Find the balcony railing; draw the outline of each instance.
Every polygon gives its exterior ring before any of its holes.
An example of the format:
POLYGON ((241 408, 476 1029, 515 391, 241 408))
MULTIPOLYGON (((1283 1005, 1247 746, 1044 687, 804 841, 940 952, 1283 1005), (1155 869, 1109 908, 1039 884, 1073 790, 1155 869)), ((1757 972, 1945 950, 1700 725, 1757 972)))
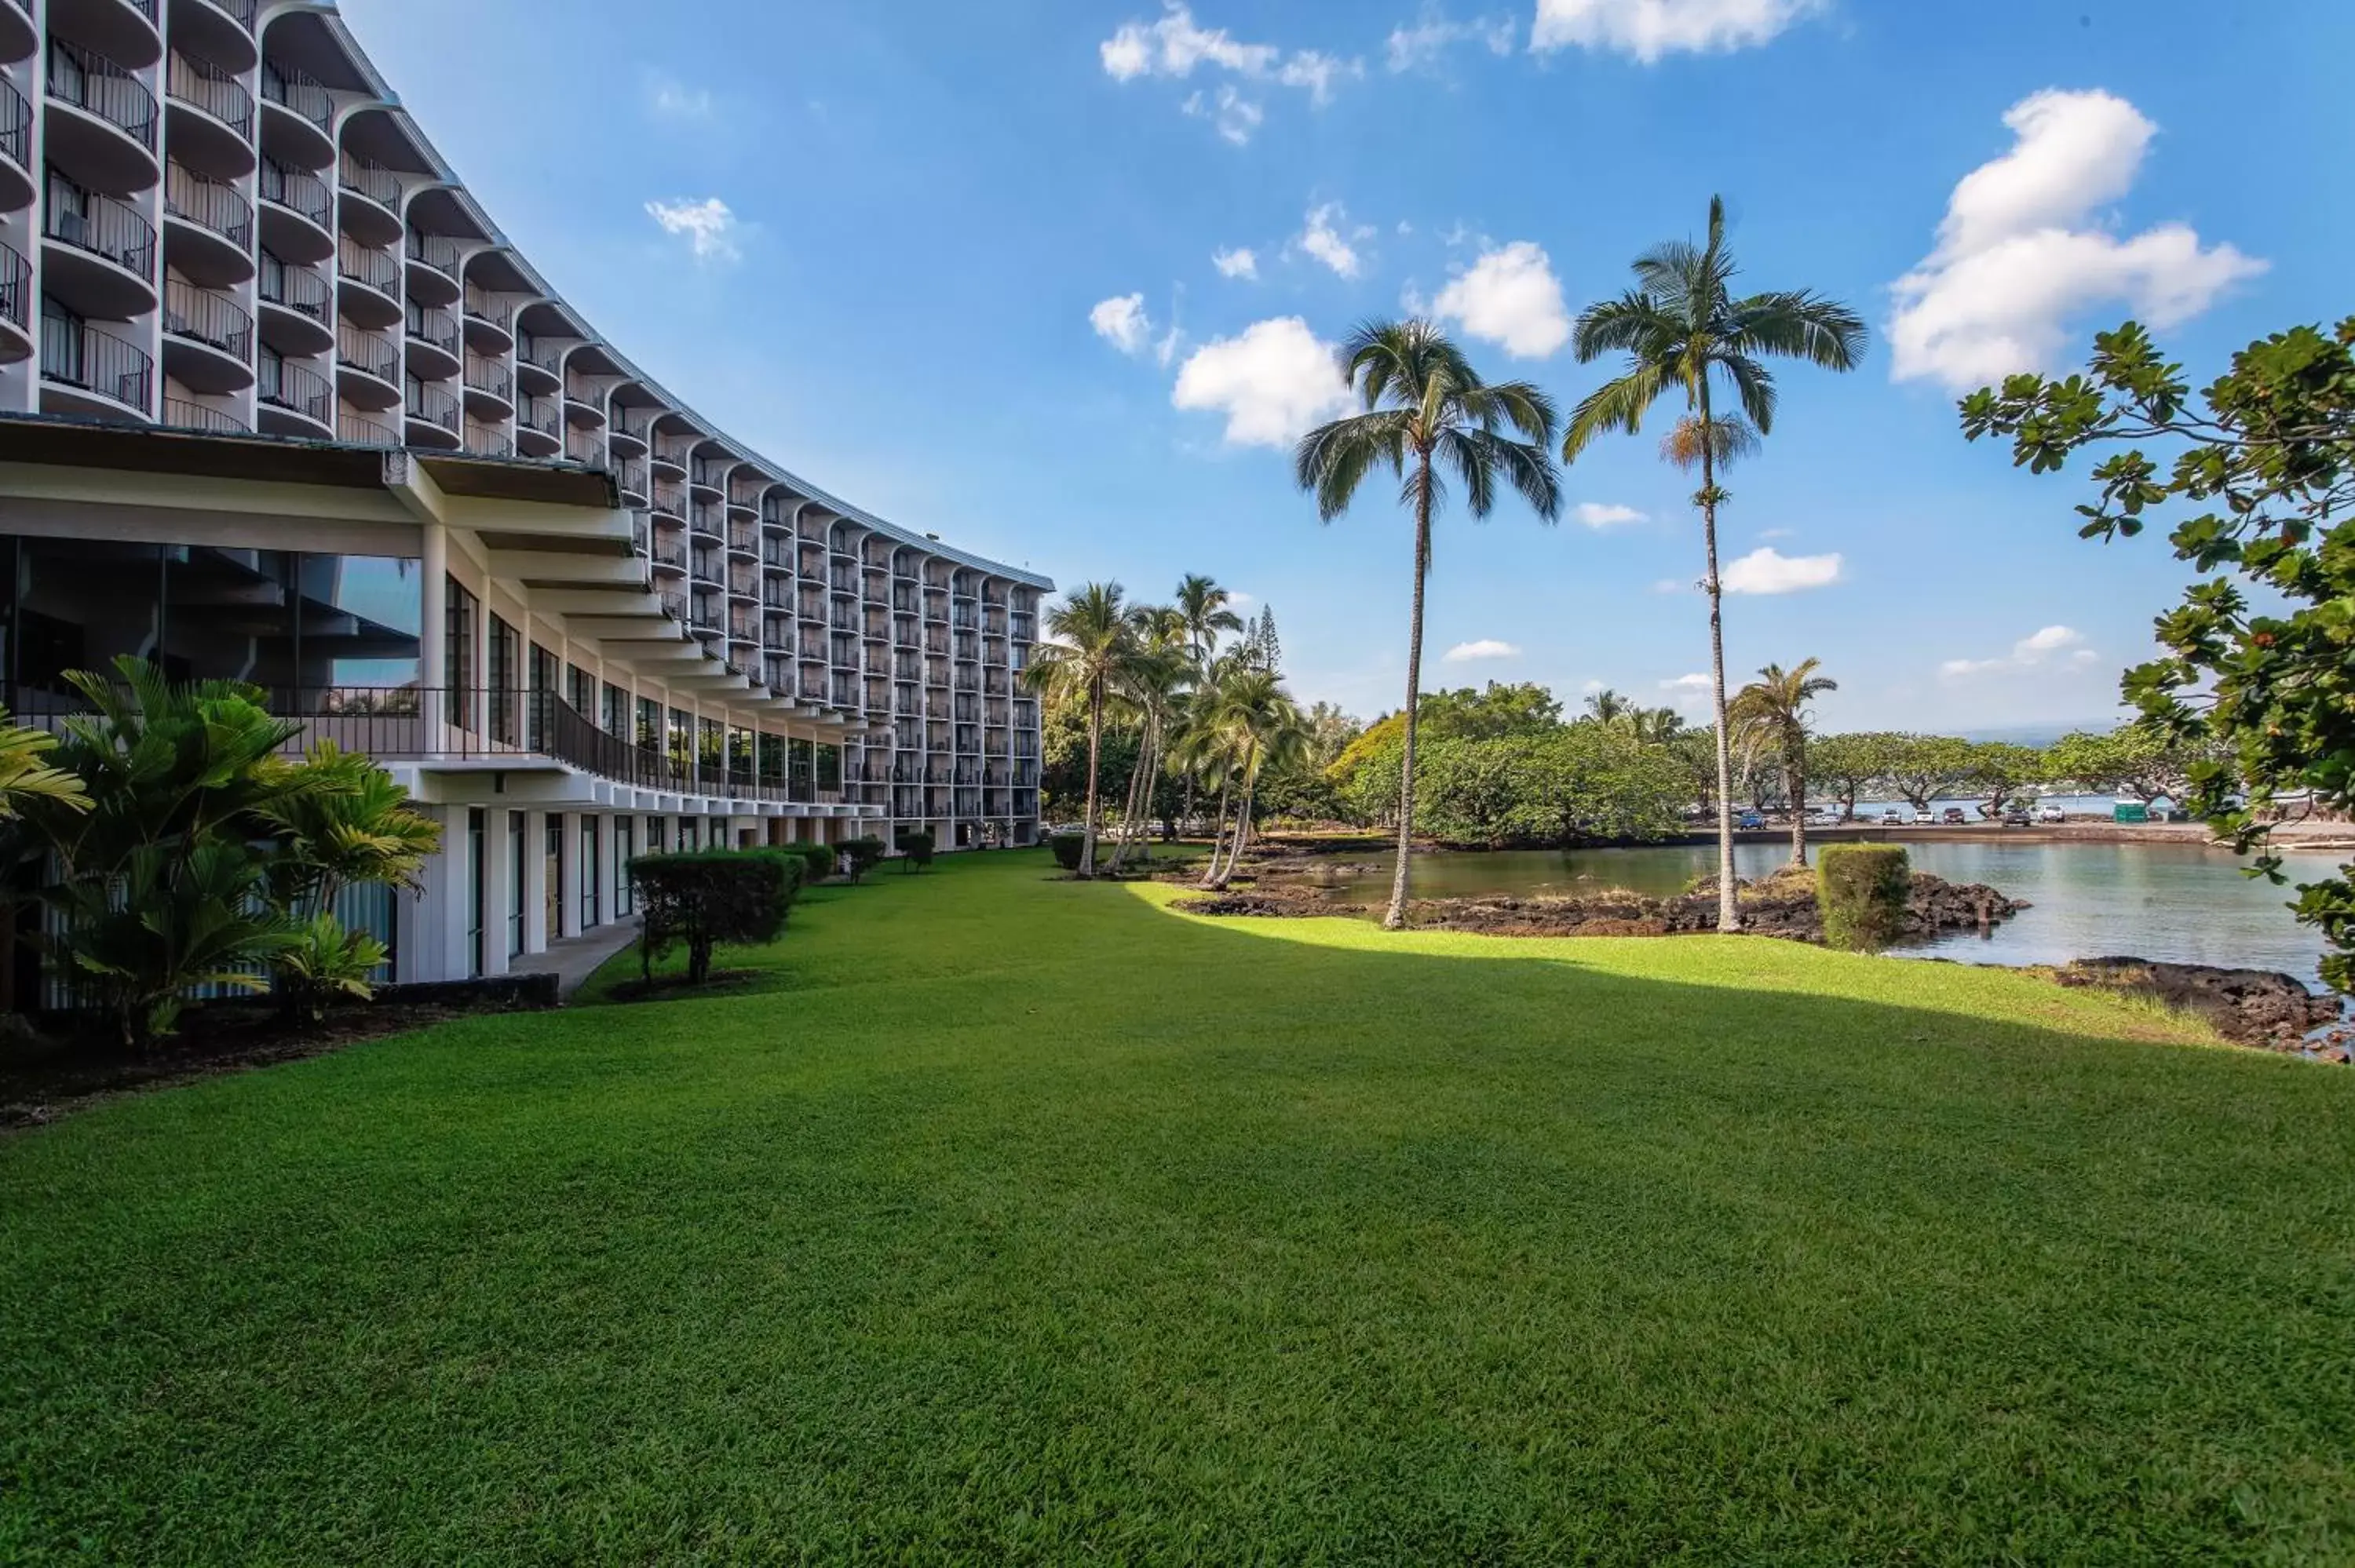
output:
POLYGON ((198 175, 176 160, 166 163, 165 186, 165 212, 218 234, 242 250, 251 246, 252 208, 233 185, 198 175))
POLYGON ((265 251, 261 255, 257 285, 259 296, 263 302, 277 304, 322 323, 327 318, 331 293, 330 287, 323 278, 307 267, 290 265, 265 251))
POLYGON ((400 354, 398 345, 385 334, 346 323, 339 324, 337 334, 337 363, 389 382, 395 381, 399 376, 400 354))
POLYGON ((404 444, 400 434, 384 423, 348 410, 340 411, 336 421, 338 440, 348 444, 371 447, 394 448, 404 444))
POLYGON ((409 257, 456 281, 461 265, 459 243, 451 237, 424 233, 413 228, 409 230, 407 245, 409 257))
POLYGON ((14 85, 0 78, 0 154, 21 168, 29 169, 32 112, 28 102, 14 85))
POLYGON ((512 389, 510 376, 502 362, 484 355, 468 354, 464 366, 464 380, 467 387, 504 401, 511 400, 512 389))
POLYGON ((410 376, 406 381, 405 409, 410 417, 454 433, 461 429, 462 413, 457 398, 442 387, 410 376))
POLYGON ((621 459, 613 465, 619 487, 625 493, 642 496, 647 494, 648 467, 641 458, 621 459))
POLYGON ((260 70, 262 99, 285 108, 314 126, 321 133, 332 135, 334 111, 333 100, 322 84, 300 69, 264 60, 260 70))
POLYGON ((400 268, 399 260, 390 250, 361 245, 347 236, 340 240, 338 249, 338 270, 340 275, 396 299, 400 297, 400 268))
POLYGON ((126 203, 101 194, 73 191, 53 179, 50 198, 45 205, 44 231, 48 238, 104 258, 152 283, 155 278, 156 253, 155 230, 144 216, 126 203))
POLYGON ((258 0, 210 0, 210 4, 229 14, 249 32, 253 31, 258 11, 258 0))
POLYGON ((502 430, 469 420, 463 438, 464 449, 471 454, 506 460, 515 455, 512 443, 502 430))
POLYGON ((581 372, 568 372, 565 376, 565 394, 569 400, 594 408, 602 408, 603 404, 603 392, 593 378, 581 372))
POLYGON ((344 189, 357 194, 396 213, 400 210, 401 192, 399 178, 393 172, 371 161, 346 152, 340 155, 338 165, 339 182, 344 189))
POLYGON ((335 388, 326 378, 304 365, 287 363, 276 356, 265 355, 258 367, 258 398, 261 403, 296 412, 322 424, 333 424, 336 414, 335 388))
POLYGON ((22 329, 29 326, 32 271, 28 260, 12 247, 0 242, 0 316, 22 329))
POLYGON ((45 379, 101 395, 145 414, 151 409, 155 363, 144 348, 64 316, 46 313, 42 321, 41 369, 45 379))
POLYGON ((251 317, 238 304, 223 295, 168 278, 165 286, 163 331, 168 335, 203 344, 249 365, 252 364, 253 334, 251 317))
POLYGON ((331 225, 332 194, 326 183, 313 173, 289 167, 265 156, 261 162, 258 179, 260 198, 295 212, 324 229, 331 225))
POLYGON ((49 94, 113 124, 152 153, 157 145, 156 100, 145 86, 112 60, 60 38, 51 39, 48 77, 49 94))
POLYGON ((517 356, 519 363, 530 365, 552 376, 560 376, 562 372, 563 350, 558 345, 546 343, 529 333, 518 331, 516 334, 517 356))
POLYGON ((254 110, 251 95, 235 77, 208 63, 192 60, 176 50, 170 53, 166 75, 166 90, 171 99, 191 105, 232 128, 242 140, 251 138, 254 110))
POLYGON ((570 461, 592 467, 603 466, 604 444, 594 430, 574 427, 568 429, 566 437, 566 453, 570 461))
POLYGON ((553 399, 526 394, 517 399, 517 415, 519 427, 531 429, 552 439, 560 438, 560 415, 553 399))
POLYGON ((426 344, 454 358, 459 355, 460 329, 457 318, 445 308, 424 306, 411 301, 407 304, 405 313, 407 335, 411 339, 426 344))
POLYGON ((249 434, 250 429, 235 415, 183 398, 166 396, 163 400, 161 423, 170 428, 221 434, 249 434))
POLYGON ((490 294, 470 284, 465 288, 464 307, 465 314, 471 319, 484 322, 504 332, 510 331, 514 313, 512 305, 506 301, 490 294))

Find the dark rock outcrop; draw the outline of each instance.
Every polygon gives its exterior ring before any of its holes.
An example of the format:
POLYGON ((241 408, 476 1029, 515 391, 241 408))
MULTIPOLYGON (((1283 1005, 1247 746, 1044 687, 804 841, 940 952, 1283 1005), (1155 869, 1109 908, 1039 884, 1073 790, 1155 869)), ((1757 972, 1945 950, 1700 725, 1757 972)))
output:
POLYGON ((2306 1050, 2310 1035, 2341 1021, 2343 1005, 2338 997, 2316 992, 2294 977, 2280 972, 2151 961, 2123 956, 2079 960, 2049 971, 2062 986, 2102 988, 2149 998, 2207 1021, 2222 1037, 2243 1044, 2285 1050, 2306 1050))
MULTIPOLYGON (((1623 892, 1547 898, 1457 898, 1418 901, 1413 907, 1413 924, 1437 928, 1522 936, 1633 936, 1711 932, 1717 928, 1718 905, 1712 878, 1682 895, 1661 900, 1623 892)), ((1947 931, 1980 929, 2013 916, 2028 906, 1983 885, 1954 885, 1923 873, 1913 877, 1905 937, 1922 940, 1947 931)), ((1817 943, 1824 938, 1813 874, 1794 869, 1740 887, 1738 896, 1746 933, 1817 943)))

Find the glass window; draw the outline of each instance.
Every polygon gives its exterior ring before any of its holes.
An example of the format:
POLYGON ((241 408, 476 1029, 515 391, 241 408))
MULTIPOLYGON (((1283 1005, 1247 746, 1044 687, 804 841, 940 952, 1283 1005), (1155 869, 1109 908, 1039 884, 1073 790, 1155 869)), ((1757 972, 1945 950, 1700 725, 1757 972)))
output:
POLYGON ((453 577, 445 582, 445 679, 453 694, 452 704, 453 720, 463 727, 472 727, 474 721, 478 604, 474 595, 453 577))
POLYGON ((841 789, 842 784, 842 748, 838 746, 820 745, 816 747, 815 768, 817 788, 822 791, 841 789))
POLYGON ((630 737, 630 695, 626 690, 608 683, 603 685, 600 718, 601 727, 609 735, 625 739, 630 737))
MULTIPOLYGON (((414 687, 421 671, 422 597, 418 565, 415 559, 305 553, 299 557, 299 620, 296 631, 297 684, 305 689, 414 687)), ((234 560, 245 552, 191 550, 187 566, 192 579, 200 567, 213 574, 242 564, 234 560)), ((189 629, 192 634, 210 639, 210 631, 189 629)))
POLYGON ((694 852, 698 846, 698 819, 691 817, 681 817, 678 821, 678 838, 677 848, 680 853, 694 852))
POLYGON ((626 917, 634 914, 634 888, 629 871, 630 862, 635 857, 634 840, 636 819, 623 815, 614 821, 615 848, 614 906, 617 917, 626 917))
POLYGON ((593 814, 584 814, 581 821, 580 874, 581 926, 585 931, 602 923, 602 907, 603 871, 600 853, 602 819, 593 814))
POLYGON ((659 752, 665 749, 664 717, 662 705, 652 698, 641 697, 636 700, 636 744, 644 749, 659 752))

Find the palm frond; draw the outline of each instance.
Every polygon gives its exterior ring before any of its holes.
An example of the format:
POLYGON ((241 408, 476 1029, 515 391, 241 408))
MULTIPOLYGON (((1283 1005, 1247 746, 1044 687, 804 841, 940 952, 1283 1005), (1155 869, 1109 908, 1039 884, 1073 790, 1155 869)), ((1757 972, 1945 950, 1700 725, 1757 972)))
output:
POLYGON ((1636 434, 1646 413, 1669 385, 1658 363, 1642 362, 1582 401, 1573 411, 1563 439, 1562 461, 1571 463, 1597 436, 1615 429, 1636 434))

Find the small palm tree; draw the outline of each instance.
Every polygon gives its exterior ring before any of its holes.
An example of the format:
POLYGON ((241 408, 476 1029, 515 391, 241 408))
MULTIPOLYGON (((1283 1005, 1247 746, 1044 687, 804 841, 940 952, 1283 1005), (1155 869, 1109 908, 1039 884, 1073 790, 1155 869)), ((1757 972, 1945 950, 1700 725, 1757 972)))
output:
POLYGON ((1843 373, 1860 365, 1869 337, 1863 321, 1849 307, 1805 291, 1768 291, 1734 299, 1729 288, 1739 269, 1725 245, 1722 200, 1712 197, 1705 247, 1677 240, 1657 247, 1636 261, 1636 290, 1585 310, 1576 323, 1572 344, 1582 363, 1615 352, 1626 355, 1625 373, 1583 400, 1572 413, 1561 450, 1570 463, 1600 434, 1615 429, 1634 434, 1658 398, 1681 391, 1688 416, 1665 442, 1670 461, 1700 466, 1702 484, 1695 498, 1702 515, 1707 567, 1703 585, 1710 599, 1720 828, 1720 929, 1735 930, 1740 923, 1732 866, 1732 783, 1722 632, 1722 591, 1717 545, 1717 509, 1726 497, 1718 483, 1717 469, 1772 429, 1777 394, 1764 358, 1789 356, 1843 373), (1720 418, 1714 386, 1721 378, 1732 389, 1744 418, 1720 418))
POLYGON ((1137 647, 1135 630, 1127 613, 1121 587, 1116 582, 1085 584, 1050 611, 1045 620, 1049 640, 1037 645, 1024 678, 1032 688, 1069 701, 1085 700, 1088 713, 1089 755, 1082 858, 1077 875, 1092 879, 1099 820, 1099 785, 1103 732, 1106 707, 1137 647))
POLYGON ((1409 887, 1425 584, 1431 560, 1433 514, 1445 496, 1442 469, 1462 481, 1466 509, 1476 520, 1491 514, 1501 478, 1517 489, 1543 520, 1553 521, 1561 507, 1559 478, 1549 455, 1559 417, 1550 397, 1528 382, 1485 384, 1458 346, 1429 321, 1362 323, 1343 346, 1343 367, 1365 410, 1309 432, 1295 453, 1297 482, 1316 495, 1321 518, 1328 524, 1347 511, 1367 474, 1380 465, 1403 480, 1402 500, 1414 516, 1414 555, 1397 863, 1384 926, 1393 930, 1404 926, 1409 887))
POLYGON ((1272 671, 1243 667, 1220 686, 1211 719, 1212 734, 1231 763, 1240 791, 1234 828, 1222 866, 1216 843, 1204 885, 1223 890, 1234 876, 1250 841, 1256 784, 1267 764, 1289 761, 1305 751, 1309 732, 1306 719, 1272 671))
POLYGON ((1584 705, 1588 717, 1599 724, 1609 726, 1625 723, 1635 711, 1631 699, 1608 687, 1588 695, 1584 705))
POLYGON ((1630 716, 1631 726, 1636 740, 1645 745, 1666 745, 1686 731, 1686 720, 1674 707, 1662 707, 1635 710, 1630 716))
MULTIPOLYGON (((1180 580, 1171 607, 1186 625, 1186 638, 1198 682, 1206 676, 1220 633, 1242 633, 1247 623, 1231 607, 1232 594, 1206 575, 1190 573, 1180 580)), ((1180 820, 1190 825, 1195 815, 1196 778, 1188 772, 1180 820)))
POLYGON ((1759 679, 1744 686, 1729 704, 1729 719, 1747 760, 1778 767, 1783 775, 1792 815, 1793 865, 1806 865, 1806 752, 1808 735, 1806 708, 1817 695, 1838 689, 1836 681, 1817 674, 1821 661, 1811 657, 1789 672, 1771 663, 1759 671, 1759 679))

